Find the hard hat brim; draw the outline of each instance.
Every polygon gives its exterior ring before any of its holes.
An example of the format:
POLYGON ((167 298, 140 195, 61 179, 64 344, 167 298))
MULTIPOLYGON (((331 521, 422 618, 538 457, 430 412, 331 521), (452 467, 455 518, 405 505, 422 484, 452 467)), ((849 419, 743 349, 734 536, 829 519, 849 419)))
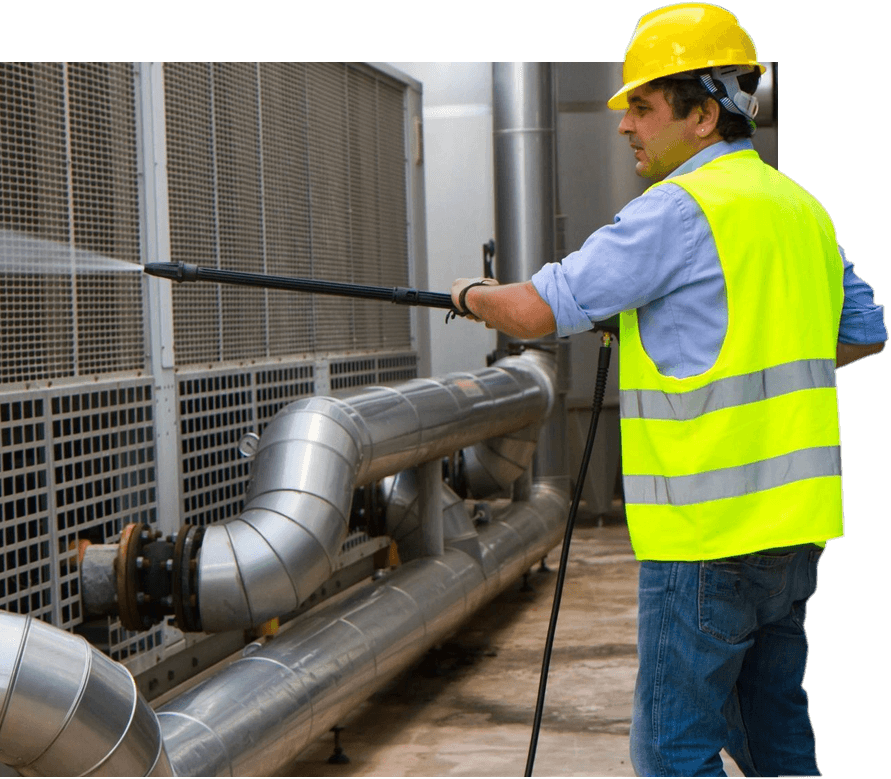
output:
MULTIPOLYGON (((606 102, 609 109, 616 110, 627 110, 629 106, 628 101, 628 94, 639 87, 657 79, 686 72, 686 68, 672 69, 665 72, 630 82, 626 84, 612 97, 606 102)), ((715 60, 699 65, 695 69, 711 67, 719 67, 729 65, 743 65, 759 68, 761 75, 767 70, 766 66, 759 62, 754 61, 746 62, 715 60)))

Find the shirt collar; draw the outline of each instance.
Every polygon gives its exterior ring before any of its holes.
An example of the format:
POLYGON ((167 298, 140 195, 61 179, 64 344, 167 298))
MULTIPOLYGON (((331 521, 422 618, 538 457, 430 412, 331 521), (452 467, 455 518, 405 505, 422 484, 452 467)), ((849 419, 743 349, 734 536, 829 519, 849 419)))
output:
POLYGON ((724 155, 745 150, 754 150, 751 139, 745 138, 729 142, 722 140, 703 149, 678 167, 668 175, 666 179, 692 172, 699 167, 724 155))

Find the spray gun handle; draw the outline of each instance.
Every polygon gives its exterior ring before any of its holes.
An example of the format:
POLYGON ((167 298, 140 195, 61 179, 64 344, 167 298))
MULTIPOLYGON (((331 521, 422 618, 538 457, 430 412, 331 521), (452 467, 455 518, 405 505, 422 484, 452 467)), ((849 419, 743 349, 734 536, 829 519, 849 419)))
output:
POLYGON ((483 244, 482 248, 483 254, 483 278, 495 278, 494 267, 492 261, 495 255, 495 244, 494 239, 490 239, 487 243, 483 244))

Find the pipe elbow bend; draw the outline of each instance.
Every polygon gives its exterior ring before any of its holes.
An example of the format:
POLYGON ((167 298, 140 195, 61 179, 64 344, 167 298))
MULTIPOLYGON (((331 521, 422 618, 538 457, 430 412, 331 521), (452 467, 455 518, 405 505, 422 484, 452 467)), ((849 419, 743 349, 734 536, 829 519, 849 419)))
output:
POLYGON ((0 632, 4 637, 0 659, 0 761, 26 775, 50 776, 79 775, 135 776, 140 775, 172 775, 157 716, 138 691, 135 681, 126 668, 90 646, 86 640, 30 617, 0 612, 0 632))

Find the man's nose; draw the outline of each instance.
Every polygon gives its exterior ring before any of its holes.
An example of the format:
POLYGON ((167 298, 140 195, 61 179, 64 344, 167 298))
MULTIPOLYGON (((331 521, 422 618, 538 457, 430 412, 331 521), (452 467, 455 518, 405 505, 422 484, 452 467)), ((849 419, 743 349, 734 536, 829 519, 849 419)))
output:
POLYGON ((620 135, 631 134, 632 130, 631 125, 629 118, 629 113, 626 111, 618 127, 618 131, 620 135))

